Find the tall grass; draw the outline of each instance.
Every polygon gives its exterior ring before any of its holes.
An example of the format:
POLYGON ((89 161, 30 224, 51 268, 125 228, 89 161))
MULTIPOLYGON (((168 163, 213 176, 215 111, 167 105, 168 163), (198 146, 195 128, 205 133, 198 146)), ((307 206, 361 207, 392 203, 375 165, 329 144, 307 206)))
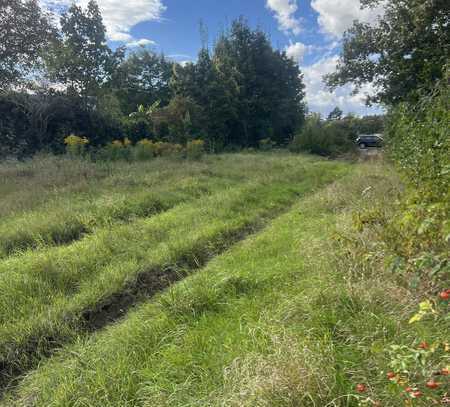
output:
MULTIPOLYGON (((130 314, 124 321, 64 349, 25 379, 15 393, 5 398, 3 405, 70 406, 354 406, 363 404, 393 406, 403 405, 404 392, 397 392, 386 377, 386 371, 390 369, 387 349, 391 343, 409 343, 417 328, 407 323, 407 316, 413 311, 414 301, 407 289, 400 286, 383 269, 380 261, 370 262, 371 266, 364 268, 363 258, 359 263, 335 240, 335 236, 358 237, 350 230, 354 208, 368 208, 379 198, 387 204, 398 184, 382 169, 362 167, 324 190, 303 198, 291 211, 273 222, 266 230, 242 242, 209 263, 203 270, 187 278, 130 314), (357 383, 365 383, 364 393, 354 390, 357 383), (368 170, 375 173, 369 182, 366 176, 368 170)), ((446 335, 429 326, 429 337, 446 335)), ((414 405, 428 406, 426 398, 415 400, 414 405)), ((361 254, 370 242, 361 240, 361 254)))
MULTIPOLYGON (((145 217, 170 208, 178 204, 241 182, 245 180, 259 180, 262 175, 262 165, 276 165, 273 158, 263 162, 259 157, 252 156, 246 157, 235 155, 233 159, 233 166, 222 164, 229 160, 225 157, 211 157, 203 163, 182 162, 159 159, 151 163, 129 164, 117 162, 113 163, 91 163, 81 160, 47 156, 39 157, 24 163, 4 163, 0 168, 5 178, 0 177, 0 191, 4 193, 0 205, 0 234, 0 258, 25 249, 65 243, 81 238, 85 234, 92 233, 95 228, 119 221, 128 221, 138 217, 145 217)), ((302 162, 292 157, 286 158, 291 164, 302 162)))
MULTIPOLYGON (((299 194, 304 194, 329 182, 348 171, 348 164, 295 159, 286 156, 286 162, 274 161, 269 172, 245 182, 240 181, 240 187, 228 187, 219 192, 178 205, 172 209, 147 219, 138 219, 126 224, 120 224, 98 229, 91 235, 70 245, 26 252, 0 261, 0 323, 0 361, 11 370, 23 370, 30 366, 57 345, 74 338, 85 330, 84 314, 112 298, 114 294, 120 293, 142 273, 151 273, 171 267, 194 266, 226 244, 231 235, 255 226, 263 219, 292 203, 299 194)), ((212 166, 210 171, 220 173, 220 167, 229 165, 228 158, 223 163, 219 157, 217 168, 212 166)), ((233 177, 234 168, 228 176, 233 177)), ((270 162, 270 158, 266 163, 266 169, 270 162)))

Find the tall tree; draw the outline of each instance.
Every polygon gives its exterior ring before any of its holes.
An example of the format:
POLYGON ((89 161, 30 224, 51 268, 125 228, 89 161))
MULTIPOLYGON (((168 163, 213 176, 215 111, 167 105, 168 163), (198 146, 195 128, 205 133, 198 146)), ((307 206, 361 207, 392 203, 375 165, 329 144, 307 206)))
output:
POLYGON ((51 25, 49 18, 39 7, 37 0, 0 0, 0 90, 5 90, 15 87, 27 77, 30 73, 38 68, 40 64, 42 52, 54 34, 54 30, 51 25))
POLYGON ((61 18, 61 36, 55 41, 51 50, 48 55, 47 62, 51 78, 63 84, 84 97, 95 95, 98 89, 109 77, 114 67, 116 59, 122 55, 122 49, 115 56, 106 43, 106 33, 97 2, 90 0, 85 11, 74 3, 61 18))
POLYGON ((204 134, 198 135, 206 139, 208 146, 212 151, 216 151, 231 143, 231 130, 228 124, 237 118, 237 111, 238 89, 232 74, 219 58, 212 59, 207 49, 203 48, 199 53, 196 65, 190 63, 184 67, 178 65, 175 70, 172 85, 176 94, 191 99, 196 105, 196 115, 191 115, 194 122, 192 128, 204 134))
POLYGON ((279 143, 289 140, 297 128, 301 126, 304 119, 305 107, 303 102, 304 94, 304 87, 301 73, 298 66, 282 52, 273 50, 269 41, 264 33, 260 29, 252 30, 245 20, 241 18, 233 22, 230 32, 219 39, 216 49, 217 59, 225 58, 226 63, 231 64, 230 70, 234 73, 239 91, 238 100, 238 107, 239 117, 232 132, 239 137, 240 145, 257 146, 260 139, 269 137, 279 143))
POLYGON ((159 55, 145 48, 141 48, 136 51, 129 54, 125 60, 115 70, 109 83, 109 87, 113 89, 120 102, 122 110, 125 114, 129 114, 135 111, 139 105, 150 105, 159 100, 161 106, 166 106, 170 101, 172 94, 170 83, 172 77, 173 63, 167 60, 163 55, 159 55))
MULTIPOLYGON (((383 3, 385 7, 384 15, 374 24, 355 22, 352 28, 345 34, 342 54, 336 72, 326 78, 328 85, 332 88, 351 82, 358 88, 365 84, 373 83, 378 92, 369 101, 391 104, 417 97, 418 88, 432 89, 436 81, 443 76, 443 66, 448 62, 450 55, 450 3, 446 0, 391 0, 383 3)), ((363 7, 373 7, 381 4, 382 0, 361 0, 363 7)))
POLYGON ((259 30, 252 30, 244 19, 239 19, 233 23, 229 32, 225 33, 218 39, 211 56, 206 48, 201 50, 196 64, 190 64, 184 68, 177 69, 174 81, 175 92, 195 101, 202 111, 202 120, 199 126, 211 145, 218 149, 222 145, 257 146, 260 140, 269 137, 280 144, 289 140, 304 120, 305 106, 303 102, 304 90, 301 73, 298 66, 283 53, 273 49, 265 34, 259 30))

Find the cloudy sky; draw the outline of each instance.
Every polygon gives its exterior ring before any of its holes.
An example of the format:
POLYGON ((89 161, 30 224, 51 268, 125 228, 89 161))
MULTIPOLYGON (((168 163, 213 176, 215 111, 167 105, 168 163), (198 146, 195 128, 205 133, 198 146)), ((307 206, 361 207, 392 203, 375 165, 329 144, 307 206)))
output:
MULTIPOLYGON (((233 19, 242 15, 247 18, 252 26, 259 26, 269 35, 274 47, 287 50, 288 55, 298 62, 304 74, 309 109, 326 115, 337 105, 346 113, 351 112, 362 115, 380 112, 378 107, 369 108, 364 105, 364 95, 351 95, 351 86, 346 86, 331 93, 323 86, 322 76, 334 70, 341 45, 342 34, 351 24, 354 19, 373 21, 381 10, 361 10, 359 0, 196 0, 97 0, 101 10, 108 33, 108 38, 112 47, 125 44, 131 47, 139 45, 149 46, 180 62, 194 60, 201 45, 199 26, 201 20, 207 28, 210 46, 219 32, 228 26, 233 19)), ((71 0, 42 0, 45 5, 53 9, 70 4, 71 0)), ((75 0, 77 4, 85 5, 88 0, 75 0)), ((370 92, 370 86, 363 91, 370 92)))

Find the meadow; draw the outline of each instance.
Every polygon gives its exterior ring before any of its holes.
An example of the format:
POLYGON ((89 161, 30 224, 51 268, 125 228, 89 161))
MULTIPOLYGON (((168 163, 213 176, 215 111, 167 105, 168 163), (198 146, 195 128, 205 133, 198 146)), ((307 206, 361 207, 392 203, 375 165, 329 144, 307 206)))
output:
POLYGON ((368 405, 399 406, 405 393, 385 378, 392 365, 391 345, 408 346, 418 337, 430 342, 446 336, 432 324, 412 325, 407 322, 417 305, 417 298, 383 266, 382 256, 368 258, 377 240, 366 231, 359 234, 352 228, 355 211, 371 209, 375 203, 388 210, 401 185, 391 167, 377 163, 355 164, 281 152, 208 155, 197 161, 160 158, 145 162, 94 162, 64 157, 42 156, 26 162, 6 162, 0 165, 0 357, 2 406, 347 406, 368 405), (355 391, 356 384, 365 385, 363 391, 355 391))

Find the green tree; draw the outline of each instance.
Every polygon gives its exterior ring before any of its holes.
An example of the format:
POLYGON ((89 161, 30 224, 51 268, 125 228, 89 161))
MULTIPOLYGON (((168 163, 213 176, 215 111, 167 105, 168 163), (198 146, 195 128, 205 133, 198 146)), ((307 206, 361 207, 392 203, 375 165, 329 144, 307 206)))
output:
MULTIPOLYGON (((366 84, 373 83, 378 92, 369 101, 393 104, 410 99, 416 100, 419 87, 431 90, 438 79, 442 77, 443 68, 450 56, 450 3, 446 0, 391 0, 385 3, 385 14, 374 24, 355 22, 352 28, 345 34, 342 54, 335 73, 329 75, 326 80, 331 89, 349 82, 355 84, 357 89, 366 84)), ((363 7, 372 7, 382 4, 381 0, 361 0, 363 7)))
POLYGON ((244 19, 239 19, 232 23, 231 29, 220 36, 211 54, 205 48, 200 51, 197 64, 188 64, 185 68, 177 67, 174 79, 174 88, 175 92, 194 101, 201 108, 201 116, 198 124, 210 148, 215 149, 228 145, 257 147, 262 139, 270 138, 280 144, 290 140, 295 132, 301 125, 304 119, 305 106, 303 102, 304 90, 301 73, 298 66, 282 52, 274 50, 266 36, 260 29, 252 30, 244 19))
POLYGON ((239 115, 233 131, 239 138, 239 144, 246 146, 258 146, 260 140, 268 137, 280 144, 290 139, 303 122, 305 107, 303 102, 304 94, 304 87, 301 73, 298 66, 284 52, 274 51, 265 33, 258 29, 252 31, 245 20, 241 18, 233 23, 230 32, 226 34, 219 40, 217 48, 221 48, 220 55, 231 65, 231 69, 235 72, 235 77, 239 91, 238 109, 239 115))
POLYGON ((213 61, 207 49, 203 49, 199 52, 197 64, 189 64, 184 67, 177 66, 174 72, 173 87, 176 94, 192 100, 195 104, 197 114, 191 117, 192 124, 191 129, 203 134, 192 134, 193 139, 201 137, 207 142, 208 148, 212 151, 218 151, 230 142, 230 129, 227 123, 237 117, 237 107, 235 102, 238 96, 238 90, 232 75, 231 76, 218 58, 213 61))
POLYGON ((50 23, 49 18, 40 8, 36 0, 30 0, 26 1, 18 0, 0 0, 0 90, 5 90, 14 87, 23 82, 25 77, 38 68, 41 64, 41 56, 43 51, 54 34, 54 30, 50 23))
POLYGON ((116 68, 108 85, 112 89, 119 100, 123 112, 127 115, 135 111, 139 105, 150 105, 159 100, 160 106, 166 106, 170 101, 172 94, 170 84, 174 64, 166 59, 163 55, 159 55, 143 47, 138 50, 128 55, 116 68))
POLYGON ((47 65, 51 78, 61 83, 84 98, 95 95, 99 88, 109 77, 115 66, 117 59, 121 58, 124 51, 120 49, 114 54, 106 43, 106 34, 99 8, 95 1, 90 0, 85 11, 74 3, 61 18, 61 36, 53 42, 53 46, 47 56, 47 65))

